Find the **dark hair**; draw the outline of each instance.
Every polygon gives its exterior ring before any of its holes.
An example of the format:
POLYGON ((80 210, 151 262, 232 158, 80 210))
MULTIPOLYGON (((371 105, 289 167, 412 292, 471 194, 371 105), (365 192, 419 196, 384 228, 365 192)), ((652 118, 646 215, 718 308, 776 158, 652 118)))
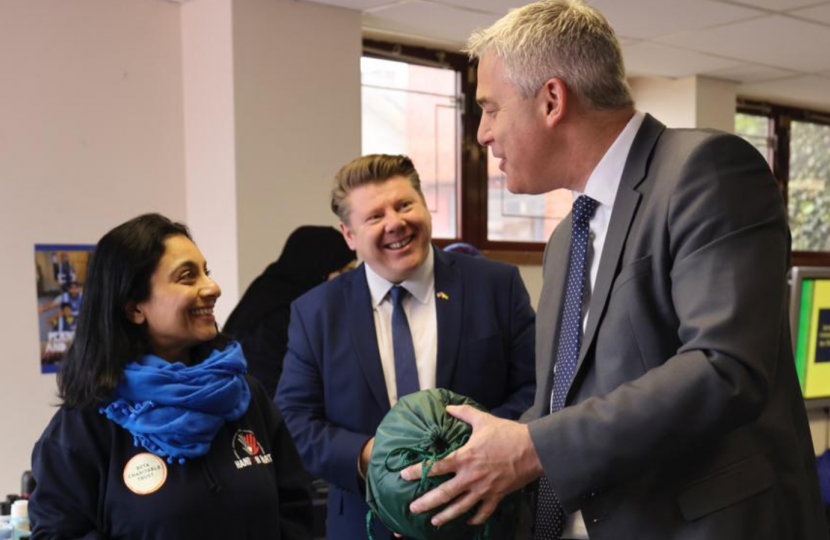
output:
POLYGON ((60 397, 67 407, 86 407, 107 402, 121 379, 125 365, 149 351, 149 342, 145 328, 130 321, 125 308, 128 302, 141 302, 149 298, 151 290, 151 277, 164 253, 166 238, 179 235, 192 239, 186 226, 172 221, 159 214, 145 214, 125 222, 105 234, 97 244, 89 266, 74 341, 61 365, 57 378, 60 397))
POLYGON ((463 242, 455 242, 444 247, 443 251, 453 253, 459 253, 474 257, 483 257, 483 255, 476 247, 471 244, 463 242))

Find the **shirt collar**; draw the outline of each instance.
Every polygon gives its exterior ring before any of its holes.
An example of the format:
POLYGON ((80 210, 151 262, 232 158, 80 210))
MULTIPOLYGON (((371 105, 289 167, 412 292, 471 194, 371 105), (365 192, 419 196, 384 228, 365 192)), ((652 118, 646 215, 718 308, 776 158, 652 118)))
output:
MULTIPOLYGON (((434 288, 434 254, 431 245, 426 259, 410 278, 400 283, 413 297, 423 304, 427 303, 434 288)), ((373 306, 378 307, 386 298, 389 291, 395 284, 378 275, 368 264, 364 264, 366 272, 366 276, 373 306)))
MULTIPOLYGON (((632 117, 606 152, 591 174, 586 184, 584 194, 596 200, 602 205, 613 208, 614 203, 627 158, 635 137, 644 119, 644 113, 636 110, 632 117)), ((574 200, 584 193, 573 190, 574 200)))

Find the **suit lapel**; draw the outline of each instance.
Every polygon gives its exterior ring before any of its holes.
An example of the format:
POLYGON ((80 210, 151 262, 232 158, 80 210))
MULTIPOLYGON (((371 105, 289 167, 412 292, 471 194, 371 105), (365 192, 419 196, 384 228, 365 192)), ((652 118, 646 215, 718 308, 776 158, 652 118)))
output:
POLYGON ((388 411, 390 407, 382 365, 378 348, 371 297, 366 279, 365 263, 350 273, 350 279, 343 292, 345 301, 344 309, 349 310, 348 318, 351 324, 351 335, 361 369, 372 393, 378 405, 382 411, 388 411))
POLYGON ((647 114, 632 145, 623 173, 615 201, 602 252, 596 281, 590 303, 588 320, 581 346, 577 369, 578 371, 594 339, 605 308, 614 279, 618 272, 618 265, 634 217, 642 196, 636 189, 646 176, 649 159, 657 140, 666 126, 647 114))
POLYGON ((434 267, 435 294, 438 342, 437 346, 436 373, 436 388, 450 388, 457 359, 461 335, 463 298, 463 283, 458 269, 454 264, 454 260, 435 248, 434 267))

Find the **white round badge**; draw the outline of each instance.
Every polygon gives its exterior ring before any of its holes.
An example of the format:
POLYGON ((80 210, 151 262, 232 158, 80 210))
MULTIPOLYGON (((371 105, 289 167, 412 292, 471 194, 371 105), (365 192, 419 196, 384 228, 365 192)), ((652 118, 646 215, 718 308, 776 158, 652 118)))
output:
POLYGON ((155 492, 163 486, 167 477, 167 469, 165 461, 152 453, 142 453, 135 456, 126 464, 123 474, 123 478, 126 486, 133 492, 139 495, 147 495, 155 492))

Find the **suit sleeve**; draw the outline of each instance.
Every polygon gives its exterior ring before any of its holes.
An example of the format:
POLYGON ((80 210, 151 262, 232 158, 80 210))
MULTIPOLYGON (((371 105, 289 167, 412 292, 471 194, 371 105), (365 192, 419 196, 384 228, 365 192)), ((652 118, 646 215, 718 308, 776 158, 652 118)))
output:
POLYGON ((283 372, 275 400, 281 411, 304 464, 309 472, 341 488, 359 494, 362 489, 358 471, 358 461, 361 450, 371 435, 351 431, 333 424, 327 420, 323 374, 320 367, 322 363, 316 354, 314 344, 309 337, 302 311, 294 303, 290 317, 288 350, 284 361, 283 372))
POLYGON ((518 270, 514 266, 510 273, 510 303, 508 355, 509 367, 507 386, 508 396, 502 404, 491 411, 496 416, 514 420, 520 417, 533 403, 536 385, 535 376, 535 314, 531 306, 528 292, 518 270))
MULTIPOLYGON (((626 482, 697 444, 710 448, 730 432, 753 421, 763 412, 775 376, 786 334, 786 277, 789 243, 784 204, 768 168, 754 149, 737 137, 713 136, 700 143, 687 159, 665 212, 668 243, 664 259, 668 275, 680 346, 676 353, 637 379, 530 423, 530 432, 546 474, 567 511, 579 509, 580 498, 597 489, 626 482)), ((660 326, 647 321, 636 321, 648 331, 660 326)))

